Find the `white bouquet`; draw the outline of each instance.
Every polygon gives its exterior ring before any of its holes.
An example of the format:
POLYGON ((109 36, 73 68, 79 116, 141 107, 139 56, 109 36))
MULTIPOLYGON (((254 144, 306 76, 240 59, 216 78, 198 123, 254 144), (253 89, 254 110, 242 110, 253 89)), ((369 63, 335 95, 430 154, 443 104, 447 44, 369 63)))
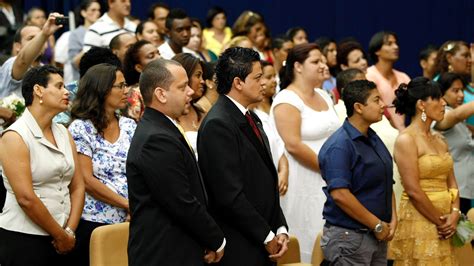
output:
POLYGON ((453 236, 452 241, 455 247, 461 247, 463 246, 467 243, 471 242, 474 236, 474 224, 470 221, 467 218, 464 214, 461 214, 461 216, 458 222, 458 223, 455 235, 453 236))
POLYGON ((17 118, 21 116, 21 115, 25 109, 25 102, 23 98, 18 96, 14 93, 12 93, 12 94, 2 99, 0 99, 0 106, 12 110, 17 118))

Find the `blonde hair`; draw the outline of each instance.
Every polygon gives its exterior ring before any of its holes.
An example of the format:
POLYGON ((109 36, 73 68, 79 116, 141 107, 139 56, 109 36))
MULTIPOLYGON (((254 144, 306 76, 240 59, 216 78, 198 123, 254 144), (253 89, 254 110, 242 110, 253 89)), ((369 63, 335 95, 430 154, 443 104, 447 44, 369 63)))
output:
POLYGON ((234 24, 232 30, 234 36, 244 36, 248 34, 252 26, 253 26, 258 23, 263 23, 263 17, 259 14, 255 12, 248 10, 242 13, 237 19, 234 24))

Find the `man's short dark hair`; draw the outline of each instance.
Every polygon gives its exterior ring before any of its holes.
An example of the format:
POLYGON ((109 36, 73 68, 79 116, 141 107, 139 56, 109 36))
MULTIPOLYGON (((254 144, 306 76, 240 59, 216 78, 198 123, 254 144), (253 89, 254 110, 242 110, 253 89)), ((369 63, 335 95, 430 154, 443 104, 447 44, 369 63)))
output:
POLYGON ((167 9, 165 10, 170 10, 169 6, 165 3, 161 2, 157 3, 156 3, 152 5, 151 5, 148 11, 148 15, 147 15, 149 19, 154 20, 155 18, 155 12, 154 14, 155 9, 160 8, 167 9))
POLYGON ((13 43, 21 43, 22 37, 22 32, 24 28, 29 27, 38 27, 34 25, 22 24, 24 25, 19 26, 19 27, 15 32, 13 41, 15 42, 13 43))
POLYGON ((238 77, 243 80, 252 72, 253 62, 260 62, 260 58, 258 53, 254 50, 249 48, 233 47, 225 50, 220 56, 216 66, 215 71, 217 79, 217 90, 219 94, 227 94, 231 89, 234 78, 238 77))
POLYGON ((20 26, 15 32, 13 41, 15 42, 13 43, 20 43, 21 41, 22 36, 21 35, 21 31, 28 25, 24 24, 20 26))
POLYGON ((93 66, 102 63, 107 63, 116 66, 120 69, 123 68, 119 59, 110 49, 98 47, 93 47, 83 55, 80 61, 79 66, 80 77, 84 76, 88 69, 93 66))
POLYGON ((189 17, 186 12, 185 10, 178 8, 170 10, 170 11, 166 19, 165 26, 168 30, 171 30, 173 21, 176 19, 184 19, 189 17))
POLYGON ((354 112, 354 103, 360 103, 365 105, 370 94, 372 90, 376 89, 376 85, 372 82, 367 80, 356 80, 348 83, 344 89, 342 94, 342 98, 344 102, 346 109, 347 117, 351 117, 354 112))
POLYGON ((127 32, 123 32, 113 37, 110 42, 109 45, 110 50, 119 49, 120 49, 121 43, 121 39, 120 41, 121 36, 128 35, 128 34, 133 35, 133 33, 127 32))
POLYGON ((42 66, 34 67, 28 70, 25 74, 22 80, 22 94, 25 100, 25 106, 29 106, 32 104, 34 96, 33 95, 33 88, 36 84, 47 88, 48 83, 50 79, 50 74, 58 74, 63 78, 63 72, 59 69, 54 66, 50 65, 44 65, 42 66))
POLYGON ((151 104, 155 88, 160 87, 167 90, 171 84, 174 80, 174 76, 168 69, 168 65, 172 65, 181 66, 178 62, 171 60, 160 58, 149 63, 144 69, 140 76, 139 83, 139 88, 143 98, 145 105, 148 106, 151 104))
POLYGON ((360 74, 364 75, 364 73, 362 70, 355 68, 349 68, 337 74, 336 79, 336 88, 339 93, 341 96, 345 87, 349 82, 353 81, 356 75, 360 74))

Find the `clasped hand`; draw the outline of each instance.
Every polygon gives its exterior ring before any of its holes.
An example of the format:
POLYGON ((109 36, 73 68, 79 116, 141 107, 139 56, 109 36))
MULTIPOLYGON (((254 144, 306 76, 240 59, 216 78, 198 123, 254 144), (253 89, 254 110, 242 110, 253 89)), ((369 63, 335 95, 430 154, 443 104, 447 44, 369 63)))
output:
POLYGON ((65 254, 69 252, 74 248, 76 240, 73 236, 64 231, 61 235, 53 240, 52 243, 55 249, 58 254, 65 254))
POLYGON ((449 238, 453 236, 456 232, 457 223, 459 219, 459 213, 455 212, 450 213, 452 214, 447 214, 440 217, 440 219, 445 222, 444 223, 440 225, 437 226, 438 234, 440 238, 448 239, 449 238))
POLYGON ((211 263, 215 263, 219 262, 222 258, 224 254, 224 249, 220 250, 222 251, 217 252, 209 250, 206 250, 205 252, 204 261, 209 264, 211 263))
POLYGON ((270 254, 269 257, 272 261, 276 261, 284 255, 288 249, 288 245, 289 241, 288 235, 284 234, 280 234, 276 236, 264 246, 269 254, 270 254))

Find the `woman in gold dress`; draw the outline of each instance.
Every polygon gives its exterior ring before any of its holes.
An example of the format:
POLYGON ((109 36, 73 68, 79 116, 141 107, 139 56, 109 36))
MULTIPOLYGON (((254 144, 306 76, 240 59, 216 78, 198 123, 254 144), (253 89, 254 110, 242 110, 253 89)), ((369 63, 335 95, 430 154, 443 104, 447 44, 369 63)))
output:
POLYGON ((419 77, 412 80, 408 85, 402 84, 396 91, 396 97, 394 104, 398 113, 404 114, 412 120, 406 129, 400 133, 395 144, 394 157, 399 169, 404 190, 399 207, 399 220, 398 227, 390 248, 396 265, 456 265, 451 237, 454 235, 459 217, 459 204, 458 189, 453 170, 453 162, 446 143, 441 137, 432 133, 430 126, 433 121, 441 121, 444 116, 445 103, 440 90, 437 84, 423 77, 419 77))

